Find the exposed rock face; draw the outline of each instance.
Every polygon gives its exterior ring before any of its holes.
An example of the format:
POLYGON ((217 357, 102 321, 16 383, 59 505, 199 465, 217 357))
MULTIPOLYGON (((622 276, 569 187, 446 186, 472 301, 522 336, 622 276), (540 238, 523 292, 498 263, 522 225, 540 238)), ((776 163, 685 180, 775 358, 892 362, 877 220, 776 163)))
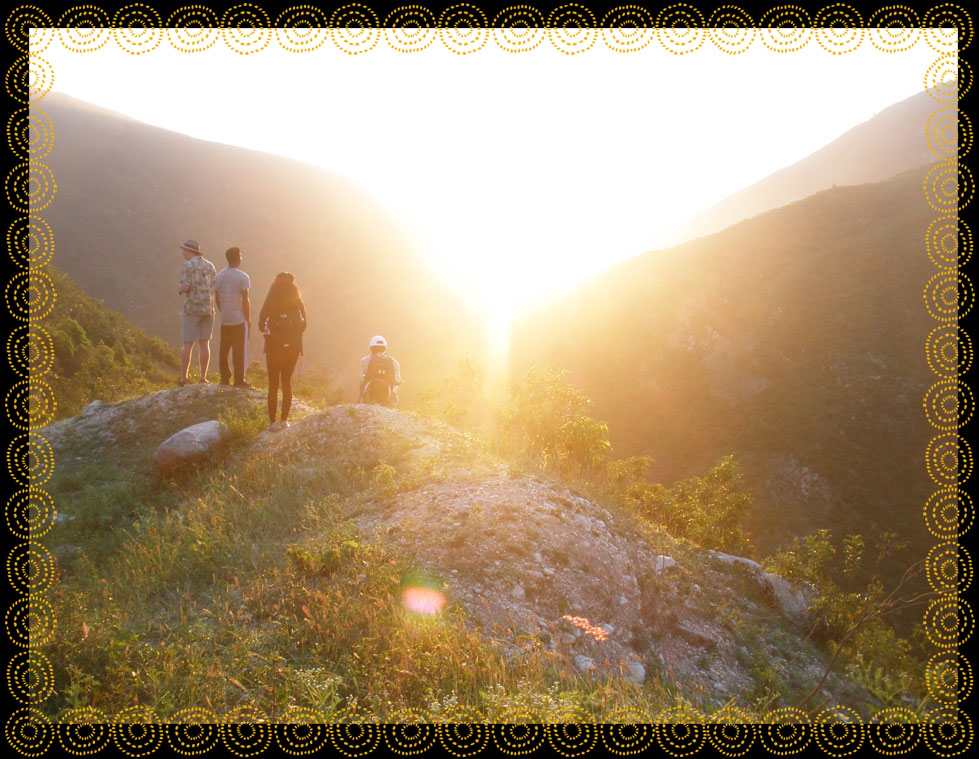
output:
POLYGON ((796 588, 781 576, 764 571, 760 564, 749 559, 711 550, 710 555, 728 564, 739 564, 748 567, 750 576, 770 594, 784 613, 796 621, 804 623, 810 621, 810 616, 808 611, 809 603, 816 597, 816 591, 813 587, 796 588))
POLYGON ((184 428, 163 442, 157 449, 153 456, 154 461, 159 469, 164 472, 171 472, 183 465, 204 457, 221 441, 224 435, 221 425, 217 420, 211 420, 184 428))

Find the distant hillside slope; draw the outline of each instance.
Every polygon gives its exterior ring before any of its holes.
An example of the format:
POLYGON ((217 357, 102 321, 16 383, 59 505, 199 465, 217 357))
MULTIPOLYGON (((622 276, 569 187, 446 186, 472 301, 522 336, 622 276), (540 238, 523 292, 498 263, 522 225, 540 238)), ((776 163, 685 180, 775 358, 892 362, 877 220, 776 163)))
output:
MULTIPOLYGON (((226 265, 224 251, 233 244, 243 249, 244 268, 251 276, 253 309, 257 312, 277 271, 293 271, 303 291, 311 320, 306 342, 306 360, 335 368, 348 396, 356 391, 360 360, 372 335, 383 334, 415 387, 424 371, 436 372, 452 364, 462 343, 471 346, 481 330, 465 304, 435 278, 388 216, 366 193, 349 180, 291 159, 190 138, 54 93, 39 105, 52 121, 57 141, 48 161, 58 183, 58 194, 45 215, 57 239, 56 263, 89 293, 125 314, 141 327, 175 345, 180 341, 178 313, 183 301, 176 291, 182 262, 177 246, 190 237, 199 240, 208 258, 220 269, 226 265)), ((261 341, 253 336, 251 357, 261 357, 261 341)))
POLYGON ((926 139, 926 125, 928 118, 937 108, 937 101, 926 92, 921 92, 882 111, 869 120, 851 129, 829 144, 803 159, 734 194, 696 216, 681 236, 681 240, 688 240, 715 232, 762 212, 785 205, 831 187, 881 181, 904 171, 933 160, 926 139))
POLYGON ((173 384, 178 376, 178 363, 176 353, 160 339, 149 336, 118 312, 110 310, 101 302, 88 296, 66 275, 52 266, 45 270, 52 278, 58 297, 51 313, 38 323, 52 338, 54 350, 53 373, 45 378, 52 385, 57 403, 57 418, 72 416, 93 399, 112 402, 135 396, 173 384))
POLYGON ((647 253, 611 270, 562 301, 525 320, 514 330, 514 371, 545 360, 572 371, 570 379, 596 402, 596 417, 607 421, 618 455, 645 453, 655 458, 652 478, 668 481, 700 472, 722 455, 733 452, 742 461, 759 505, 750 528, 764 554, 793 534, 805 534, 824 527, 873 533, 898 529, 906 539, 919 532, 921 505, 930 493, 923 456, 930 435, 921 401, 935 379, 926 366, 924 344, 934 324, 922 303, 922 289, 934 271, 924 251, 925 230, 934 217, 921 188, 928 167, 921 167, 879 184, 835 188, 670 250, 647 253))

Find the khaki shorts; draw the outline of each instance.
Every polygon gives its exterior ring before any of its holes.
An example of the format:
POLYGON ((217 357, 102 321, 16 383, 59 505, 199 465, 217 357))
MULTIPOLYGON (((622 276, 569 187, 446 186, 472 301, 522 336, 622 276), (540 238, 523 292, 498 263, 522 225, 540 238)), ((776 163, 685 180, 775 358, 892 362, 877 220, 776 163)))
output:
POLYGON ((183 342, 196 342, 210 339, 213 325, 213 315, 182 315, 182 338, 183 342))

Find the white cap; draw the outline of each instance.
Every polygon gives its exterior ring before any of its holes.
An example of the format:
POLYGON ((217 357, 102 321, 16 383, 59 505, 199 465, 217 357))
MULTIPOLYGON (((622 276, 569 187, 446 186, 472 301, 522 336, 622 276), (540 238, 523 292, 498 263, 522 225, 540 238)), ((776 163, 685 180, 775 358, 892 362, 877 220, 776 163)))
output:
POLYGON ((371 339, 370 343, 370 347, 381 346, 386 348, 386 342, 383 336, 377 335, 371 339))

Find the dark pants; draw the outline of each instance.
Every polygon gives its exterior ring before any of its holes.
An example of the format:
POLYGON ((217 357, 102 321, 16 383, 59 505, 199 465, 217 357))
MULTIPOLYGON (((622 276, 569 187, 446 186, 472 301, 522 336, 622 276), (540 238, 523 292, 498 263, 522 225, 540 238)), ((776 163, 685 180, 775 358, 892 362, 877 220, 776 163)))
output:
POLYGON ((267 341, 266 348, 266 356, 268 375, 268 411, 270 422, 275 422, 276 418, 277 394, 278 389, 281 383, 282 393, 281 421, 286 421, 291 407, 292 395, 292 375, 298 361, 300 353, 298 348, 285 348, 277 346, 267 341))
POLYGON ((244 380, 244 356, 246 325, 243 321, 240 325, 221 326, 220 337, 219 360, 220 376, 222 384, 227 384, 231 376, 228 359, 229 350, 233 352, 234 377, 234 384, 239 386, 244 380))

